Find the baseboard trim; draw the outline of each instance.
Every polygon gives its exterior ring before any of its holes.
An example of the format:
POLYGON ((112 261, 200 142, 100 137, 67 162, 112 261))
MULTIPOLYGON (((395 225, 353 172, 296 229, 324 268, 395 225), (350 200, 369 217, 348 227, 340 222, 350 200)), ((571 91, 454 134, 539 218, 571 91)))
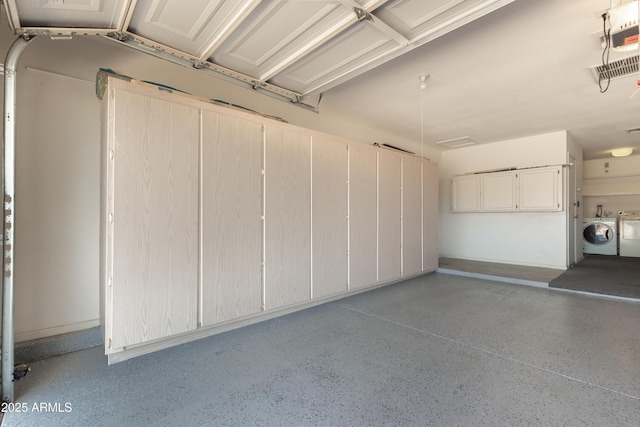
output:
POLYGON ((90 320, 41 329, 25 332, 15 332, 15 343, 27 342, 50 337, 57 336, 80 331, 84 331, 96 327, 100 325, 100 319, 93 319, 95 320, 90 320))

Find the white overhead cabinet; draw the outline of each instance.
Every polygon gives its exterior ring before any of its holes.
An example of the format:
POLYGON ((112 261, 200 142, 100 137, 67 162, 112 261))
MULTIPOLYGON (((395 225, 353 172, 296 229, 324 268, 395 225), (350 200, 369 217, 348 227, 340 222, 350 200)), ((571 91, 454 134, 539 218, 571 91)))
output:
POLYGON ((467 212, 481 212, 481 177, 475 174, 473 175, 453 176, 451 186, 452 190, 451 205, 452 212, 456 212, 460 213, 467 212))
POLYGON ((456 213, 473 212, 521 212, 562 211, 563 189, 562 166, 548 166, 524 169, 456 176, 452 177, 452 212, 456 213))
POLYGON ((551 167, 533 168, 519 171, 520 198, 519 211, 562 211, 562 166, 551 167))
POLYGON ((480 175, 482 192, 482 210, 485 212, 503 212, 516 211, 518 208, 518 190, 517 173, 513 171, 485 174, 480 175))
POLYGON ((282 122, 138 82, 110 79, 105 102, 101 208, 101 312, 105 349, 111 363, 307 307, 437 269, 437 165, 416 156, 354 142, 293 126, 282 122))

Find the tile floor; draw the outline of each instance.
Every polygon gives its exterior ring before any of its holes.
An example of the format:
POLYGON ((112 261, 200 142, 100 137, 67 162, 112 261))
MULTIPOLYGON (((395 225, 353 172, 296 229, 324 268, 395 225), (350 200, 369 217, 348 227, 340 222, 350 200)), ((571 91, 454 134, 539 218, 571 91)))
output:
POLYGON ((383 426, 552 425, 637 426, 640 418, 640 304, 446 274, 432 274, 110 366, 98 347, 32 363, 29 375, 16 383, 16 406, 4 415, 3 426, 102 426, 202 426, 383 426))

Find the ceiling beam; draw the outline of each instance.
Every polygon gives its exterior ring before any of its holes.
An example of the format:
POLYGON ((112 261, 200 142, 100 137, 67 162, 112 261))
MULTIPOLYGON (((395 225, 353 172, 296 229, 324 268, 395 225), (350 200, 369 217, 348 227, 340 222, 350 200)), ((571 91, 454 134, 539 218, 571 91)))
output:
POLYGON ((124 13, 122 14, 120 22, 118 26, 118 32, 125 32, 127 28, 128 28, 138 0, 128 0, 123 10, 124 13))
POLYGON ((247 17, 258 5, 262 0, 252 0, 247 2, 236 10, 229 20, 227 20, 224 28, 214 40, 209 45, 200 56, 198 59, 201 63, 209 59, 220 46, 247 17))
POLYGON ((454 30, 472 21, 498 9, 516 0, 487 0, 479 3, 461 13, 456 14, 450 19, 434 27, 422 32, 410 40, 412 45, 419 46, 438 37, 454 30))
MULTIPOLYGON (((259 76, 258 80, 265 82, 299 60, 354 24, 358 23, 359 19, 355 10, 357 9, 364 10, 367 14, 390 0, 371 0, 362 5, 352 0, 340 0, 339 2, 342 7, 348 9, 349 13, 330 27, 321 32, 307 43, 299 48, 265 71, 259 76)), ((375 24, 381 31, 394 39, 402 39, 405 45, 408 41, 405 38, 383 22, 381 21, 375 24)))
POLYGON ((21 27, 18 11, 17 5, 15 0, 3 0, 8 19, 9 25, 13 33, 16 33, 16 30, 21 27))
POLYGON ((266 81, 285 69, 316 49, 335 36, 352 25, 357 22, 356 14, 348 13, 341 19, 334 24, 318 34, 308 42, 290 54, 285 57, 275 65, 268 69, 259 76, 259 81, 266 81))

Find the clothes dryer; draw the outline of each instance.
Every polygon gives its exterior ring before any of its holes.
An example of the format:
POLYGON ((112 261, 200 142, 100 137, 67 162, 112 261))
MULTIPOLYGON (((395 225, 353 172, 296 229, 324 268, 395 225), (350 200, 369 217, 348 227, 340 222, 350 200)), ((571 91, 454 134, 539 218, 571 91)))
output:
POLYGON ((583 254, 618 255, 618 241, 617 218, 585 218, 583 221, 583 254))
POLYGON ((620 256, 635 257, 640 257, 640 212, 635 211, 633 212, 627 212, 623 213, 619 216, 620 232, 619 242, 620 252, 620 256))

